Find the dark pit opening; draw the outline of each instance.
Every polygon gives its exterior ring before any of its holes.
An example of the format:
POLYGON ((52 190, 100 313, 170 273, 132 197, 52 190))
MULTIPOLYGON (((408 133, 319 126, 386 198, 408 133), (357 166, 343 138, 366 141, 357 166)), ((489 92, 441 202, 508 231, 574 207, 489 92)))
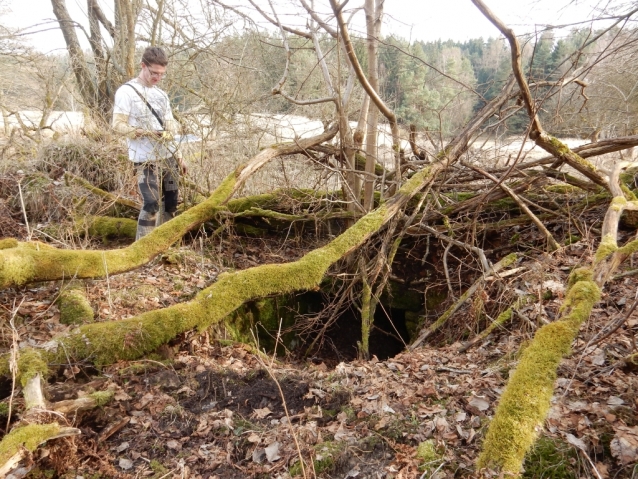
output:
MULTIPOLYGON (((331 367, 343 361, 351 361, 357 359, 359 352, 359 343, 361 339, 361 317, 358 311, 349 310, 340 316, 333 326, 326 332, 320 348, 312 353, 310 359, 316 362, 322 362, 331 367)), ((375 317, 369 340, 370 357, 375 356, 380 360, 385 360, 395 356, 404 350, 409 341, 409 336, 406 324, 404 310, 383 308, 379 306, 375 313, 375 317)), ((301 350, 306 350, 303 344, 301 350)))

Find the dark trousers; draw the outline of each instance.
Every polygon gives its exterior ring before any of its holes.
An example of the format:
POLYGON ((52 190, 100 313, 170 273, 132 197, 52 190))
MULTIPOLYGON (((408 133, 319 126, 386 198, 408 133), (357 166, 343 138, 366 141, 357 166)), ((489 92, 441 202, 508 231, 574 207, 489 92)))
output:
POLYGON ((139 214, 136 237, 137 240, 148 234, 157 226, 172 218, 177 209, 179 173, 177 162, 174 158, 168 158, 154 162, 147 162, 136 165, 136 171, 139 190, 143 200, 143 207, 139 214), (161 215, 157 215, 161 209, 163 210, 161 215))

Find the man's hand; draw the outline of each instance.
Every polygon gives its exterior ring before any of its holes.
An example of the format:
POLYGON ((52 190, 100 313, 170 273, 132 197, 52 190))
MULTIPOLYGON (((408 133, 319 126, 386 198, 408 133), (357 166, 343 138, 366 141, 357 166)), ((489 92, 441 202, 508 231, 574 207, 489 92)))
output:
POLYGON ((142 138, 144 137, 156 140, 162 140, 162 139, 170 141, 173 137, 168 132, 161 130, 153 130, 135 129, 135 138, 142 138))
POLYGON ((181 174, 184 175, 187 173, 187 168, 182 157, 176 157, 177 161, 181 174))

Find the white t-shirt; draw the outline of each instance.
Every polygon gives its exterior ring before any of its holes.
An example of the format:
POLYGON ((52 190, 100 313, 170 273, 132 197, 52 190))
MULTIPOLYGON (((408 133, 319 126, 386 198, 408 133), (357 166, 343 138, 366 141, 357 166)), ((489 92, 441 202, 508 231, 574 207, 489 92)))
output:
MULTIPOLYGON (((156 86, 146 87, 136 80, 132 80, 118 88, 115 94, 113 114, 124 114, 129 116, 129 125, 146 130, 156 131, 164 129, 143 100, 133 88, 151 105, 165 124, 173 121, 169 98, 166 93, 156 86)), ((145 137, 133 139, 127 139, 129 155, 130 160, 137 163, 156 160, 170 157, 174 153, 160 142, 145 137)))

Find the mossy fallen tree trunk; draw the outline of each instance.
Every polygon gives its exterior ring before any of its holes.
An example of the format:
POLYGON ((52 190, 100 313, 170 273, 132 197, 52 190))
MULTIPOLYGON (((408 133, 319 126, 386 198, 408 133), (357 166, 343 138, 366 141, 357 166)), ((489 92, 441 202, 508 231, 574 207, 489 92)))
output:
POLYGON ((538 331, 529 347, 525 351, 501 398, 493 420, 490 424, 478 463, 478 468, 495 468, 515 475, 519 474, 526 454, 534 443, 542 426, 549 409, 558 367, 562 358, 569 353, 572 342, 576 336, 582 323, 588 319, 591 310, 600 297, 600 288, 592 281, 593 275, 590 269, 583 268, 573 273, 570 279, 570 286, 561 310, 562 314, 559 320, 543 327, 538 331))
POLYGON ((515 475, 519 475, 525 456, 537 438, 550 408, 558 367, 562 359, 570 353, 572 343, 577 336, 581 325, 588 319, 593 307, 599 300, 603 286, 620 264, 632 253, 638 251, 638 239, 621 248, 617 247, 617 226, 623 211, 628 208, 638 209, 638 201, 627 202, 617 179, 622 164, 618 164, 610 178, 610 187, 615 197, 607 211, 603 225, 603 236, 591 266, 577 269, 570 276, 566 297, 560 309, 561 315, 558 320, 539 329, 530 345, 524 352, 516 369, 512 374, 500 401, 493 420, 490 424, 478 463, 479 468, 497 469, 515 475))
MULTIPOLYGON (((220 274, 216 283, 203 290, 191 301, 123 320, 85 325, 48 343, 45 349, 22 351, 18 365, 19 377, 27 378, 47 373, 47 365, 65 363, 70 359, 77 361, 87 360, 97 365, 109 364, 119 360, 136 359, 155 350, 181 333, 194 329, 202 330, 220 321, 247 301, 271 295, 313 289, 321 282, 328 268, 365 242, 406 208, 411 199, 434 182, 439 173, 444 171, 466 151, 471 134, 504 103, 513 85, 511 81, 499 96, 485 106, 463 132, 438 156, 438 160, 414 175, 384 204, 364 216, 345 232, 323 247, 312 251, 299 260, 291 263, 264 265, 242 271, 220 274)), ((247 178, 245 168, 239 176, 231 175, 212 197, 208 199, 206 208, 214 208, 240 180, 247 178)), ((68 252, 50 249, 52 258, 59 260, 61 255, 69 254, 71 259, 78 261, 72 253, 98 253, 94 261, 102 260, 106 252, 68 252)), ((0 361, 0 374, 9 375, 8 357, 0 361)), ((13 252, 27 247, 9 242, 7 251, 13 252)), ((166 228, 159 227, 150 236, 167 235, 166 228)), ((202 205, 197 206, 166 224, 170 224, 202 205)), ((147 244, 146 237, 131 246, 147 244)), ((32 271, 22 282, 35 279, 32 271)), ((259 165, 256 161, 250 163, 253 169, 259 165)), ((26 256, 32 262, 38 255, 26 256)), ((92 266, 99 270, 103 266, 99 263, 92 266)), ((42 253, 32 248, 31 252, 42 253)))
POLYGON ((60 323, 70 325, 76 325, 93 322, 94 320, 94 312, 84 290, 84 285, 80 282, 72 282, 61 290, 57 301, 60 312, 60 323))
POLYGON ((198 227, 213 216, 220 206, 229 200, 250 176, 269 161, 277 157, 299 153, 310 146, 330 140, 337 132, 337 126, 333 126, 322 134, 311 138, 300 140, 294 144, 276 145, 264 150, 249 162, 239 167, 225 179, 207 200, 189 209, 156 229, 142 239, 123 249, 98 251, 60 250, 43 243, 18 243, 15 247, 0 249, 0 289, 36 281, 48 281, 69 278, 97 278, 129 271, 149 262, 177 241, 187 232, 198 227))
POLYGON ((613 198, 603 221, 602 236, 593 264, 588 268, 581 268, 573 272, 569 280, 568 291, 558 320, 538 330, 533 341, 523 354, 518 366, 511 376, 489 428, 477 466, 481 468, 495 469, 501 473, 519 476, 525 456, 537 438, 549 409, 558 367, 563 357, 567 355, 582 323, 588 319, 593 307, 599 299, 604 284, 621 262, 638 249, 638 239, 619 249, 617 245, 617 230, 620 217, 625 209, 637 209, 638 205, 632 192, 619 184, 620 167, 628 165, 617 164, 608 180, 591 163, 577 154, 564 144, 544 131, 537 113, 537 107, 524 74, 521 61, 522 55, 520 45, 514 31, 506 25, 480 0, 471 0, 481 12, 505 36, 510 45, 512 69, 520 90, 520 94, 530 119, 530 137, 539 146, 555 157, 554 168, 565 162, 594 183, 611 192, 613 198))
POLYGON ((75 278, 96 278, 126 272, 147 263, 183 236, 186 232, 201 225, 223 201, 227 199, 236 181, 236 173, 228 176, 217 190, 204 202, 192 208, 156 229, 150 234, 126 248, 114 250, 61 250, 40 242, 19 243, 16 247, 0 250, 0 289, 36 281, 48 281, 75 278))
MULTIPOLYGON (((299 260, 291 263, 264 265, 241 271, 221 274, 214 284, 203 290, 191 301, 119 321, 84 325, 66 335, 57 338, 46 345, 46 349, 23 351, 19 362, 20 378, 25 379, 39 373, 46 374, 48 364, 57 364, 69 361, 89 361, 97 365, 109 364, 119 360, 130 360, 139 358, 155 350, 181 333, 195 329, 202 330, 220 321, 247 301, 277 293, 284 293, 315 288, 322 280, 328 268, 366 241, 395 216, 419 190, 433 181, 437 174, 445 168, 446 159, 421 172, 406 183, 389 202, 361 218, 357 223, 328 244, 307 254, 299 260)), ((0 365, 0 373, 9 375, 8 362, 6 356, 0 365)))
POLYGON ((121 238, 134 240, 136 236, 137 221, 129 218, 123 218, 104 216, 86 216, 75 221, 75 231, 80 235, 88 234, 90 237, 99 238, 105 245, 110 240, 121 238))

